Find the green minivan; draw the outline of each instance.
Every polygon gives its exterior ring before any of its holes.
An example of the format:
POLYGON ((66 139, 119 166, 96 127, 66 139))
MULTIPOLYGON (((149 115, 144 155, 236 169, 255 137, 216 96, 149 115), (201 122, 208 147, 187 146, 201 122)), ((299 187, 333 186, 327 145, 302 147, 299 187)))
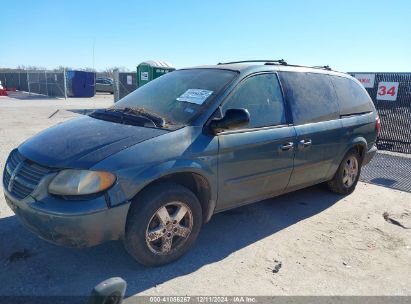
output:
POLYGON ((367 164, 377 151, 375 144, 380 127, 379 117, 367 92, 357 80, 347 74, 333 71, 326 67, 309 67, 290 65, 281 60, 262 62, 238 62, 181 69, 166 74, 144 85, 122 99, 110 108, 97 110, 90 114, 52 127, 27 140, 11 152, 5 167, 3 178, 4 193, 8 204, 26 227, 44 239, 61 245, 79 247, 93 246, 109 240, 123 240, 127 251, 140 263, 151 266, 166 264, 179 258, 193 246, 203 224, 209 221, 213 214, 320 183, 326 183, 333 192, 345 195, 354 191, 363 165, 367 164))

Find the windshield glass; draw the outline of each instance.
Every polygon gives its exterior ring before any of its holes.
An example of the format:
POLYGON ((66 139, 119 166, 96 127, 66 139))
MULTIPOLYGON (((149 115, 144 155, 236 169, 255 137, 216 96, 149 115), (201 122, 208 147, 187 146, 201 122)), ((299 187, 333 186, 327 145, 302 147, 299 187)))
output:
POLYGON ((122 109, 126 108, 135 109, 141 109, 149 113, 155 114, 163 118, 167 123, 176 124, 187 124, 200 110, 208 102, 236 76, 236 72, 226 70, 212 69, 193 69, 191 70, 180 70, 168 73, 146 84, 123 98, 114 105, 114 109, 122 109))

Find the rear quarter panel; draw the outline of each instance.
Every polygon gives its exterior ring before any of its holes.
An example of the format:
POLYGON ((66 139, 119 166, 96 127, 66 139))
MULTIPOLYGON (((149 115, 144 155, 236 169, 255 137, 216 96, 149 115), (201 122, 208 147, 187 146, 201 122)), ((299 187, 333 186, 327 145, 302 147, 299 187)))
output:
POLYGON ((353 147, 360 144, 364 147, 366 153, 374 145, 376 141, 375 120, 376 114, 373 112, 365 114, 341 118, 343 132, 342 136, 344 149, 340 152, 342 152, 338 157, 333 164, 332 168, 330 168, 329 177, 332 177, 342 160, 346 153, 353 147))

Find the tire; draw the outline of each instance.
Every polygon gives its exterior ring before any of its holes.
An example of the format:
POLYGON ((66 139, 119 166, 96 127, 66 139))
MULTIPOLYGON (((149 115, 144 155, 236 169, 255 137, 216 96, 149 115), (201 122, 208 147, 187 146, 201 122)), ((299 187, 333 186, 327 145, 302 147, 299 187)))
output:
POLYGON ((328 188, 333 192, 339 194, 347 195, 353 192, 358 182, 361 171, 362 159, 356 149, 352 149, 347 152, 332 180, 328 181, 327 184, 328 188), (350 163, 354 166, 350 169, 350 163), (352 175, 355 174, 355 177, 352 175))
POLYGON ((140 263, 146 266, 158 266, 170 263, 178 259, 186 253, 194 244, 200 231, 202 224, 202 209, 198 198, 187 188, 177 184, 171 183, 161 183, 150 187, 142 192, 132 203, 128 214, 127 219, 124 243, 126 249, 131 256, 140 263))

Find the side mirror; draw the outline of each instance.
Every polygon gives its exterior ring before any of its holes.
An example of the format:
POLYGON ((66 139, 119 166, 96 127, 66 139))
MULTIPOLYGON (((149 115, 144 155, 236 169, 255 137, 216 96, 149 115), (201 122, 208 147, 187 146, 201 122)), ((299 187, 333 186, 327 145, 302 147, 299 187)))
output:
POLYGON ((214 119, 210 122, 209 127, 213 134, 216 134, 225 130, 234 129, 245 125, 249 123, 250 119, 250 115, 247 109, 228 109, 225 114, 223 118, 219 119, 214 119))

